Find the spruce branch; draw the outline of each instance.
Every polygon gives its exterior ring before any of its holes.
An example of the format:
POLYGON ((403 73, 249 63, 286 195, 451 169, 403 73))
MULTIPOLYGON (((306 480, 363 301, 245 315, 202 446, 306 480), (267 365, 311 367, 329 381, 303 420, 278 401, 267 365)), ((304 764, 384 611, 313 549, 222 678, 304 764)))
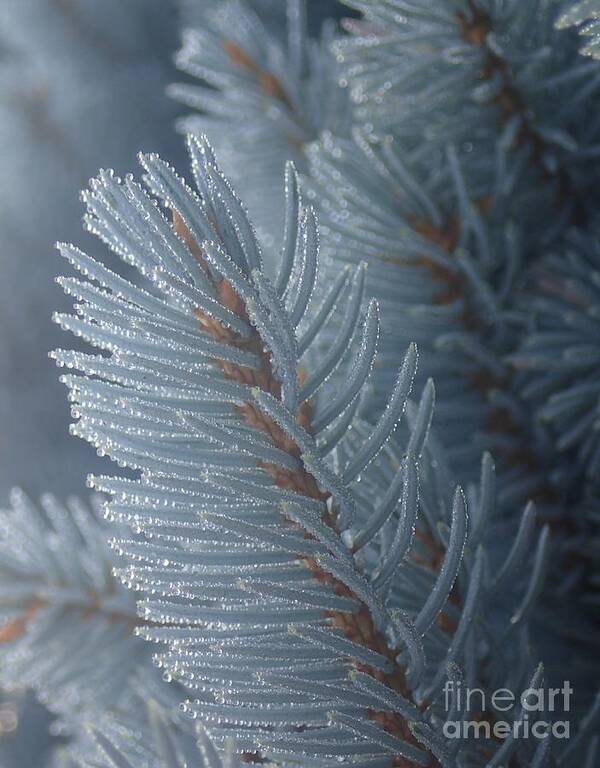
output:
POLYGON ((35 507, 20 491, 14 491, 11 498, 11 508, 1 513, 0 576, 2 587, 0 640, 3 650, 1 677, 3 684, 10 687, 32 688, 49 708, 60 715, 69 729, 77 719, 116 704, 122 694, 124 683, 148 657, 142 644, 133 635, 133 629, 139 622, 135 608, 135 598, 111 575, 115 560, 106 544, 106 526, 99 521, 97 510, 88 508, 76 499, 71 499, 64 506, 49 494, 42 498, 40 508, 35 507))
MULTIPOLYGON (((441 696, 446 683, 516 691, 545 685, 530 630, 552 558, 561 554, 558 595, 571 595, 575 582, 596 588, 597 527, 596 244, 589 236, 598 150, 597 121, 581 126, 600 81, 598 65, 578 57, 575 34, 554 32, 555 0, 505 4, 478 0, 422 4, 407 0, 348 0, 365 18, 346 24, 352 36, 333 42, 332 27, 318 45, 307 40, 302 0, 288 0, 287 42, 241 1, 225 0, 206 10, 206 28, 187 35, 179 63, 202 84, 175 86, 172 92, 200 112, 183 124, 212 135, 261 228, 258 235, 204 137, 187 138, 195 190, 156 155, 140 155, 145 183, 102 170, 84 194, 86 226, 128 265, 127 278, 69 244, 58 248, 80 275, 57 281, 75 302, 73 314, 57 313, 58 323, 98 351, 57 350, 76 421, 71 430, 121 467, 114 477, 90 477, 90 485, 109 495, 104 526, 78 506, 45 501, 41 515, 19 496, 1 521, 2 643, 8 648, 9 676, 35 688, 58 712, 71 733, 88 723, 64 754, 64 767, 182 768, 190 763, 219 768, 244 762, 313 767, 569 768, 595 764, 600 707, 597 699, 567 748, 553 739, 450 739, 445 724, 472 718, 494 726, 495 714, 441 696), (134 634, 156 645, 155 663, 173 688, 147 674, 145 646, 134 634), (325 271, 320 264, 318 221, 307 199, 324 215, 325 271), (557 509, 562 516, 558 549, 550 547, 549 525, 557 509), (436 398, 436 424, 450 448, 449 462, 431 426, 436 398), (171 706, 185 694, 182 712, 203 725, 196 731, 171 706), (231 126, 241 113, 249 117, 243 142, 231 126), (522 304, 531 301, 537 315, 527 328, 522 304), (568 256, 546 256, 549 243, 568 249, 568 256), (290 155, 308 176, 301 186, 293 163, 282 164, 290 155), (514 501, 535 497, 542 511, 527 503, 520 514, 514 501), (345 86, 356 103, 351 129, 345 86), (284 235, 278 256, 273 235, 281 223, 284 235), (164 706, 144 706, 145 699, 164 696, 164 706), (489 448, 501 459, 498 483, 491 454, 489 448), (578 506, 567 520, 566 497, 578 506), (512 300, 525 282, 530 293, 512 300), (576 565, 565 572, 565 552, 576 565), (521 215, 532 199, 537 211, 521 215)), ((553 609, 548 628, 560 623, 579 643, 598 640, 589 626, 553 609)), ((580 2, 558 24, 579 23, 595 5, 580 2)), ((527 717, 519 707, 506 718, 516 725, 527 717)))
POLYGON ((221 0, 203 15, 203 26, 186 29, 183 36, 183 45, 176 58, 178 68, 195 79, 194 83, 187 82, 172 85, 168 92, 175 98, 196 111, 181 119, 177 125, 184 133, 207 134, 218 153, 223 167, 248 207, 267 255, 274 250, 283 218, 281 179, 286 161, 291 160, 301 172, 306 168, 305 147, 327 127, 345 136, 350 120, 350 110, 345 90, 338 86, 335 64, 329 48, 334 35, 334 22, 325 23, 320 40, 309 40, 306 29, 306 9, 304 0, 286 0, 287 23, 273 31, 268 25, 270 12, 259 13, 249 4, 240 0, 221 0), (240 116, 244 114, 245 128, 241 131, 233 130, 240 116))
MULTIPOLYGON (((199 519, 211 530, 233 533, 252 541, 264 537, 271 547, 297 548, 308 580, 315 579, 316 605, 312 608, 310 593, 304 598, 285 587, 272 609, 250 600, 232 606, 232 619, 240 621, 255 608, 258 619, 264 609, 267 626, 288 616, 293 624, 297 601, 307 604, 298 614, 316 618, 321 615, 320 603, 327 605, 327 593, 345 608, 325 612, 332 638, 332 663, 338 654, 355 652, 365 659, 364 666, 402 696, 408 695, 403 669, 397 666, 394 651, 384 633, 385 611, 367 581, 356 571, 341 542, 336 543, 343 516, 347 528, 355 514, 355 500, 323 462, 310 429, 310 405, 301 395, 311 378, 300 385, 295 360, 293 326, 281 326, 286 309, 260 270, 260 257, 249 226, 240 218, 244 214, 221 177, 208 146, 190 141, 198 187, 209 194, 201 205, 170 169, 152 155, 143 159, 151 186, 173 210, 174 222, 173 234, 168 234, 153 203, 129 180, 129 197, 118 181, 105 175, 87 200, 94 218, 104 205, 103 217, 90 219, 90 228, 106 232, 107 203, 112 199, 122 201, 112 214, 114 220, 136 222, 136 203, 152 217, 165 245, 183 260, 182 244, 188 245, 185 268, 232 319, 243 326, 243 334, 220 323, 213 305, 202 302, 192 313, 205 340, 195 350, 208 361, 215 355, 224 380, 238 382, 246 397, 235 396, 236 406, 221 406, 231 412, 220 427, 218 421, 203 425, 212 408, 204 416, 201 398, 198 413, 184 414, 181 430, 191 435, 210 435, 217 443, 215 449, 206 451, 199 440, 200 468, 214 466, 214 473, 202 470, 197 482, 206 484, 208 498, 217 493, 226 499, 237 491, 240 501, 279 503, 283 519, 272 530, 218 510, 201 512, 199 519), (248 445, 239 458, 228 461, 227 443, 245 437, 248 445), (199 233, 208 231, 221 240, 221 246, 198 240, 199 233), (231 465, 230 473, 239 464, 239 476, 216 474, 231 465), (223 192, 237 211, 222 207, 223 192), (335 640, 336 628, 347 640, 335 640), (335 492, 339 510, 331 503, 335 492), (263 446, 262 434, 266 434, 268 446, 263 446)), ((286 286, 286 298, 299 321, 312 291, 317 242, 315 224, 309 209, 287 224, 298 233, 292 252, 284 255, 291 260, 296 252, 303 261, 296 268, 294 284, 286 286)), ((113 350, 119 337, 128 347, 127 337, 134 342, 128 354, 143 350, 143 334, 105 327, 98 305, 119 304, 119 299, 102 292, 83 311, 84 321, 60 318, 63 325, 113 350)), ((379 452, 401 413, 410 388, 416 359, 414 349, 401 370, 394 396, 357 468, 358 472, 379 452)), ((155 467, 161 477, 161 458, 148 455, 148 464, 135 446, 135 432, 115 450, 114 438, 104 442, 99 435, 112 425, 101 420, 91 433, 79 419, 78 431, 86 433, 98 447, 137 469, 155 467)), ((409 764, 421 754, 403 717, 381 713, 399 756, 399 764, 409 764)), ((180 621, 186 626, 188 609, 175 603, 147 601, 144 615, 155 622, 180 621)), ((350 338, 357 333, 363 280, 361 272, 349 286, 347 318, 351 325, 350 338)), ((199 617, 225 619, 227 610, 197 607, 199 617)), ((163 467, 188 463, 182 454, 178 459, 176 439, 172 456, 163 467)), ((163 263, 156 278, 167 286, 174 281, 163 263)), ((151 544, 135 549, 143 560, 152 564, 151 544)), ((188 684, 184 654, 176 649, 172 656, 184 655, 176 672, 188 684)), ((376 336, 376 312, 373 305, 366 328, 376 336)), ((155 322, 139 318, 140 327, 161 332, 155 322)), ((87 262, 71 249, 66 254, 82 268, 87 262)), ((192 541, 193 529, 184 528, 181 544, 192 541)), ((84 404, 77 395, 77 383, 71 384, 85 421, 84 404)), ((332 365, 338 365, 346 350, 345 344, 338 352, 332 365)), ((191 352, 196 346, 188 328, 185 333, 191 352)), ((159 548, 171 549, 166 542, 180 540, 172 534, 159 548)), ((165 306, 160 315, 172 315, 176 309, 165 306)), ((132 286, 125 290, 129 302, 135 297, 132 286)), ((117 545, 126 554, 131 541, 117 545)), ((98 479, 97 486, 109 488, 111 483, 98 479)), ((231 590, 245 595, 245 587, 237 586, 231 590)), ((210 718, 211 706, 204 712, 201 704, 198 710, 210 718)), ((83 299, 83 287, 72 291, 83 299)), ((327 369, 317 373, 320 379, 327 375, 327 369)), ((215 387, 219 389, 219 377, 214 375, 215 387)), ((183 282, 176 292, 186 291, 183 282)), ((116 289, 116 276, 109 279, 116 289)), ((329 725, 335 731, 344 727, 329 725)), ((102 280, 97 267, 95 277, 102 280)), ((296 217, 300 206, 294 205, 296 217)))
MULTIPOLYGON (((318 276, 316 219, 299 196, 295 172, 288 167, 285 236, 276 283, 267 278, 253 229, 205 140, 188 139, 197 194, 157 155, 141 155, 146 184, 168 212, 169 219, 136 181, 103 171, 85 196, 88 227, 142 274, 144 285, 136 286, 69 245, 60 249, 86 279, 60 281, 77 300, 77 316, 58 315, 59 324, 109 353, 105 356, 59 351, 55 358, 85 374, 66 377, 78 420, 75 431, 113 459, 136 472, 136 477, 93 477, 93 486, 113 496, 107 510, 112 520, 130 525, 135 538, 116 538, 114 545, 126 562, 119 576, 142 595, 140 635, 167 646, 156 662, 191 693, 183 709, 208 725, 218 746, 231 736, 247 759, 367 765, 371 758, 401 766, 445 764, 465 744, 448 744, 440 729, 445 717, 437 705, 448 664, 468 655, 492 680, 500 669, 480 648, 489 646, 486 614, 475 597, 492 588, 479 547, 490 516, 492 467, 486 458, 479 492, 472 490, 469 501, 441 471, 442 463, 427 441, 434 400, 433 384, 427 382, 419 406, 409 406, 405 449, 399 456, 389 440, 406 407, 416 364, 416 350, 410 345, 385 408, 370 427, 355 417, 355 406, 376 362, 378 307, 371 301, 363 317, 364 270, 344 271, 303 324, 318 276), (418 467, 430 476, 421 501, 418 492, 418 467), (342 387, 329 377, 342 370, 349 371, 342 387)), ((532 573, 524 572, 514 582, 531 581, 517 602, 509 635, 526 632, 526 618, 542 583, 546 549, 543 536, 532 573)), ((510 555, 506 568, 512 572, 518 559, 510 555)))
POLYGON ((582 128, 584 105, 597 89, 596 63, 583 64, 577 50, 575 36, 554 29, 561 3, 519 3, 503 11, 492 3, 467 0, 457 3, 402 5, 402 11, 393 16, 385 4, 348 0, 347 5, 364 13, 362 20, 348 20, 346 27, 352 36, 334 41, 334 50, 355 105, 355 123, 371 126, 380 136, 391 132, 407 151, 416 150, 425 142, 432 151, 453 143, 460 151, 460 158, 468 184, 486 172, 483 160, 510 149, 518 165, 527 164, 531 170, 518 182, 536 184, 535 206, 548 205, 548 210, 557 209, 566 222, 581 225, 590 217, 593 174, 586 161, 596 167, 597 127, 582 128))
POLYGON ((585 108, 597 90, 596 65, 581 63, 572 35, 565 37, 553 28, 557 7, 521 3, 503 11, 489 3, 430 4, 349 3, 365 13, 363 20, 346 24, 353 37, 337 39, 333 48, 356 106, 352 142, 325 131, 316 147, 308 147, 311 166, 307 187, 320 210, 332 277, 343 262, 371 261, 366 289, 381 301, 384 344, 374 381, 376 410, 391 385, 389 360, 413 338, 421 343, 420 383, 433 374, 439 389, 438 419, 460 479, 472 479, 477 453, 486 448, 498 456, 501 465, 500 500, 506 511, 533 496, 543 508, 540 517, 571 537, 577 524, 563 502, 568 474, 543 424, 533 419, 506 356, 517 344, 512 298, 529 261, 534 263, 570 222, 587 223, 592 208, 597 127, 585 122, 585 108))

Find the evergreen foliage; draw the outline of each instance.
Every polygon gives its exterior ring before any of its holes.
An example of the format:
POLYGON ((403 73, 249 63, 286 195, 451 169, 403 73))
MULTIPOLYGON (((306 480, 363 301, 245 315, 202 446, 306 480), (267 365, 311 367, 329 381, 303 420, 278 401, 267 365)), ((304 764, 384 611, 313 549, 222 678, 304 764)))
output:
MULTIPOLYGON (((513 365, 519 348, 530 343, 522 309, 532 301, 529 290, 521 299, 522 286, 528 286, 550 247, 565 252, 564 238, 585 239, 595 217, 599 122, 590 119, 600 84, 598 65, 580 58, 576 36, 557 27, 571 4, 468 2, 457 3, 348 2, 363 18, 345 23, 348 34, 333 42, 341 82, 354 104, 353 126, 340 136, 328 129, 308 148, 309 174, 303 184, 320 217, 326 268, 332 280, 342 264, 367 262, 367 293, 379 298, 383 344, 370 398, 376 411, 393 381, 393 362, 410 341, 419 343, 419 386, 433 375, 438 393, 437 420, 454 471, 462 482, 473 480, 479 452, 490 450, 499 461, 499 505, 509 517, 532 496, 567 535, 554 536, 556 556, 571 564, 553 574, 554 588, 577 590, 589 584, 589 571, 596 568, 597 552, 588 544, 594 499, 573 462, 558 447, 577 438, 554 431, 547 418, 531 410, 526 381, 513 365)), ((593 640, 597 635, 587 627, 587 606, 575 617, 576 635, 593 640)), ((593 445, 592 409, 584 414, 590 425, 586 446, 593 445)), ((586 368, 594 371, 593 354, 586 368)), ((204 127, 201 114, 195 124, 204 127)))
POLYGON ((513 303, 523 276, 570 224, 583 221, 593 213, 598 127, 584 117, 595 99, 600 82, 597 64, 583 62, 573 41, 554 29, 557 5, 550 3, 462 3, 457 12, 453 4, 407 5, 396 23, 384 4, 353 3, 366 17, 350 26, 354 35, 335 44, 355 104, 358 126, 351 144, 327 135, 313 151, 312 176, 317 184, 326 250, 335 258, 370 258, 374 295, 381 297, 383 325, 393 354, 398 332, 419 341, 425 371, 439 381, 441 416, 451 422, 443 433, 458 471, 473 464, 465 436, 475 434, 512 472, 503 487, 511 499, 538 493, 555 470, 545 435, 531 428, 528 415, 518 398, 504 357, 518 341, 512 323, 513 303), (525 444, 532 450, 533 472, 521 458, 525 444))
MULTIPOLYGON (((371 301, 361 321, 364 270, 342 273, 304 328, 302 324, 318 277, 316 221, 299 196, 294 169, 287 170, 286 233, 274 284, 265 274, 258 242, 239 201, 220 172, 207 142, 189 139, 196 193, 156 155, 142 155, 145 184, 167 210, 173 225, 138 182, 102 172, 86 194, 88 227, 147 280, 136 286, 69 245, 60 250, 86 279, 61 281, 78 302, 76 315, 56 317, 63 327, 110 354, 106 356, 58 351, 57 360, 88 375, 67 375, 76 417, 75 431, 138 477, 93 477, 94 488, 110 495, 109 518, 132 527, 132 536, 115 538, 114 545, 128 564, 120 576, 142 594, 140 632, 146 639, 168 645, 157 661, 190 695, 183 709, 209 726, 218 746, 233 735, 240 751, 286 763, 374 765, 427 764, 431 761, 478 760, 491 746, 447 741, 441 733, 445 715, 438 700, 448 667, 465 666, 474 682, 496 683, 509 668, 513 685, 525 685, 533 671, 527 648, 527 615, 542 584, 548 531, 543 532, 503 635, 521 649, 521 664, 514 669, 489 642, 495 631, 486 626, 486 593, 523 581, 514 573, 531 532, 531 509, 526 513, 520 534, 493 578, 487 571, 484 544, 493 516, 493 465, 484 457, 481 485, 466 498, 447 476, 433 446, 425 447, 434 401, 433 383, 425 385, 419 405, 408 409, 408 436, 399 455, 388 441, 406 406, 416 365, 416 349, 409 347, 386 406, 371 427, 355 415, 355 404, 376 360, 377 305, 371 301), (304 371, 301 361, 331 321, 336 329, 332 342, 315 367, 304 371), (320 401, 328 377, 340 366, 347 370, 344 387, 320 401)), ((513 752, 520 765, 529 763, 531 746, 506 743, 498 756, 513 752)))
POLYGON ((345 91, 338 86, 335 63, 330 48, 334 32, 333 22, 326 22, 319 40, 308 38, 305 3, 294 0, 287 4, 287 22, 277 24, 273 33, 273 17, 278 14, 269 3, 248 4, 242 0, 227 0, 214 4, 203 13, 201 28, 187 28, 175 62, 183 72, 201 81, 171 85, 170 95, 202 114, 190 114, 178 122, 182 131, 206 134, 217 151, 224 169, 245 201, 267 251, 271 251, 278 239, 283 218, 283 170, 286 161, 293 160, 300 171, 306 168, 305 147, 327 128, 344 135, 349 127, 349 106, 345 91), (239 132, 232 132, 231 128, 242 114, 245 122, 239 132))
POLYGON ((125 682, 148 655, 144 646, 131 633, 137 622, 134 595, 125 590, 113 575, 115 557, 107 545, 107 529, 96 503, 90 509, 74 498, 64 505, 48 495, 36 507, 21 491, 13 491, 10 509, 1 512, 0 566, 2 625, 1 641, 3 650, 0 676, 3 686, 33 688, 45 705, 61 716, 65 728, 72 729, 74 720, 82 720, 117 703, 123 692, 125 682))
MULTIPOLYGON (((105 521, 79 503, 44 499, 39 511, 18 492, 1 518, 0 567, 4 683, 28 685, 55 710, 70 741, 53 764, 62 768, 223 768, 249 762, 308 767, 593 768, 600 754, 599 633, 599 258, 596 180, 600 167, 598 3, 557 0, 344 0, 353 17, 308 34, 315 3, 266 0, 182 1, 183 45, 175 60, 187 78, 169 92, 194 111, 179 121, 192 163, 189 181, 156 154, 139 153, 143 180, 102 170, 83 194, 86 229, 107 247, 89 254, 70 244, 58 248, 77 273, 57 280, 75 305, 54 319, 78 339, 76 348, 53 352, 69 391, 75 434, 117 465, 116 473, 90 475, 105 521), (575 684, 571 738, 452 738, 446 728, 458 719, 494 725, 495 714, 444 694, 450 685, 517 692, 544 684, 575 684)), ((558 716, 517 707, 503 715, 513 726, 558 716)))

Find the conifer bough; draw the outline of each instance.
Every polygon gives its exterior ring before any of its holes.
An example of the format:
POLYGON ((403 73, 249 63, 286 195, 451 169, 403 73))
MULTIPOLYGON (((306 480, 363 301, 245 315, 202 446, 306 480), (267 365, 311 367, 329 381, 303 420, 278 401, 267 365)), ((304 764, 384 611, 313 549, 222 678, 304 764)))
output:
MULTIPOLYGON (((131 535, 113 541, 124 562, 119 575, 142 595, 140 635, 167 646, 156 658, 168 678, 178 680, 191 694, 183 709, 208 727, 218 747, 231 737, 249 760, 275 759, 280 764, 377 766, 450 765, 459 753, 473 754, 482 765, 495 747, 446 740, 441 731, 445 716, 438 699, 447 670, 465 662, 472 675, 494 678, 495 660, 488 654, 480 668, 482 643, 490 647, 484 594, 500 584, 488 574, 481 542, 493 507, 493 464, 485 458, 480 489, 472 489, 468 506, 461 490, 452 488, 426 443, 435 398, 431 381, 426 384, 418 407, 409 405, 405 446, 400 452, 390 439, 405 410, 417 361, 415 347, 409 347, 384 410, 369 428, 355 413, 376 357, 378 314, 374 301, 363 312, 364 268, 340 273, 307 314, 318 274, 316 217, 300 198, 294 168, 286 172, 286 217, 279 273, 273 283, 263 272, 261 251, 244 209, 220 171, 207 141, 188 139, 196 193, 157 155, 141 155, 145 184, 168 213, 134 180, 102 171, 85 195, 87 227, 140 272, 143 285, 135 285, 69 245, 60 249, 85 279, 61 278, 62 286, 77 300, 76 315, 57 315, 58 322, 108 355, 57 351, 56 360, 83 373, 66 376, 77 421, 73 430, 137 476, 91 477, 92 486, 110 495, 108 517, 131 527, 131 535), (421 502, 418 492, 418 469, 425 467, 429 479, 421 502), (346 372, 343 385, 328 383, 333 372, 346 372), (475 522, 469 527, 467 505, 475 522)), ((532 576, 505 636, 526 637, 525 616, 540 587, 546 550, 543 534, 532 576)), ((509 554, 498 578, 514 575, 522 542, 509 554)), ((506 743, 498 759, 518 748, 506 743)))
MULTIPOLYGON (((518 517, 512 499, 562 483, 593 509, 597 468, 595 353, 596 306, 593 223, 597 123, 580 120, 598 87, 597 64, 578 57, 576 35, 554 31, 559 1, 499 2, 484 0, 420 4, 407 0, 347 1, 365 15, 329 48, 333 27, 316 46, 306 37, 302 1, 288 0, 288 40, 278 40, 244 2, 225 0, 203 14, 204 31, 188 34, 178 64, 205 83, 172 88, 174 94, 202 112, 184 124, 211 133, 250 207, 272 265, 280 211, 286 211, 283 245, 276 269, 267 270, 252 227, 204 139, 189 139, 196 193, 155 155, 142 156, 146 187, 103 171, 85 194, 87 226, 140 273, 133 282, 68 245, 60 248, 85 279, 59 279, 77 303, 75 315, 58 315, 60 324, 99 348, 100 354, 57 351, 73 401, 74 431, 128 471, 91 481, 112 498, 106 507, 118 560, 104 551, 106 528, 45 500, 40 515, 19 495, 1 521, 4 678, 35 687, 73 734, 64 763, 142 768, 232 764, 232 738, 239 758, 282 765, 379 767, 425 765, 530 768, 595 764, 599 702, 566 747, 550 740, 458 740, 445 737, 446 720, 493 719, 491 713, 463 711, 440 696, 446 682, 517 691, 544 683, 530 643, 528 621, 542 588, 549 553, 547 528, 537 537, 532 504, 518 517), (316 218, 300 197, 294 166, 287 165, 284 195, 280 194, 283 160, 292 155, 307 173, 308 196, 324 213, 328 271, 318 269, 316 218), (458 490, 430 425, 435 395, 429 375, 439 377, 443 438, 467 488, 458 490), (161 690, 186 699, 183 710, 208 727, 216 743, 171 711, 141 704, 161 690), (528 337, 513 292, 527 274, 542 277, 531 289, 538 325, 528 337), (478 483, 478 431, 485 422, 503 466, 497 516, 493 461, 484 454, 478 483), (156 663, 176 685, 153 685, 132 629, 157 645, 156 663), (547 244, 560 238, 577 245, 580 255, 540 260, 547 244), (570 451, 577 461, 548 465, 544 447, 570 451), (386 343, 378 353, 379 310, 363 297, 372 290, 380 300, 386 343), (111 579, 113 571, 142 600, 139 604, 111 579), (535 402, 537 421, 520 408, 520 397, 535 402), (528 450, 541 420, 550 426, 537 445, 528 450), (243 142, 237 129, 240 112, 248 117, 243 142), (537 212, 524 221, 522 211, 533 198, 537 212), (542 269, 522 269, 520 252, 542 269), (416 370, 415 337, 422 351, 419 379, 416 370), (424 384, 419 406, 407 398, 424 384), (72 562, 68 549, 86 539, 72 562), (511 364, 527 370, 513 378, 511 364)), ((570 4, 559 25, 595 20, 597 1, 570 4)), ((563 575, 568 587, 588 564, 563 575)))

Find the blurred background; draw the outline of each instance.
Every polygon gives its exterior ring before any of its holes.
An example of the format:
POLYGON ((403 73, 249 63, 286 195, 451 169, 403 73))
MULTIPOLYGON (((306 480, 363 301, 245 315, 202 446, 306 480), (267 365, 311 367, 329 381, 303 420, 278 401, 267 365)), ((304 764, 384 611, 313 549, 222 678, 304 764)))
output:
MULTIPOLYGON (((204 11, 219 0, 0 0, 0 504, 5 505, 11 487, 20 486, 34 498, 47 490, 59 496, 85 493, 85 475, 97 470, 101 461, 87 444, 68 435, 69 413, 66 392, 48 352, 65 342, 60 331, 50 320, 52 313, 69 305, 54 277, 69 271, 54 247, 57 240, 72 241, 91 253, 98 252, 99 242, 82 231, 79 192, 102 166, 123 174, 135 168, 138 150, 155 151, 180 168, 184 152, 182 139, 172 128, 181 107, 165 95, 166 85, 181 78, 172 64, 182 26, 199 22, 204 11)), ((36 768, 48 762, 49 715, 26 694, 0 693, 0 768, 36 768)), ((334 0, 309 0, 310 30, 317 31, 324 17, 341 13, 334 0)), ((256 9, 271 14, 273 25, 283 21, 283 3, 270 0, 253 0, 256 9)))

